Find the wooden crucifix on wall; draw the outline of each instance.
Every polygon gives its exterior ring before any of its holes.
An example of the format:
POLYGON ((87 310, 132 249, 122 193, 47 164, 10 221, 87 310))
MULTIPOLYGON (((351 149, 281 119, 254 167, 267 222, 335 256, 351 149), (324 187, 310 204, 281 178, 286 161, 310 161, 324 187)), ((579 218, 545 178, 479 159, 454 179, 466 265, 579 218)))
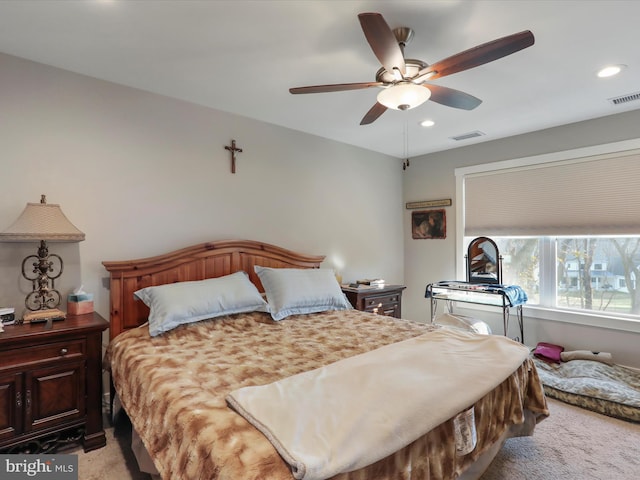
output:
POLYGON ((236 147, 236 142, 233 138, 230 146, 225 146, 224 148, 229 151, 230 151, 231 155, 231 173, 235 174, 236 170, 236 153, 242 153, 242 149, 236 147))

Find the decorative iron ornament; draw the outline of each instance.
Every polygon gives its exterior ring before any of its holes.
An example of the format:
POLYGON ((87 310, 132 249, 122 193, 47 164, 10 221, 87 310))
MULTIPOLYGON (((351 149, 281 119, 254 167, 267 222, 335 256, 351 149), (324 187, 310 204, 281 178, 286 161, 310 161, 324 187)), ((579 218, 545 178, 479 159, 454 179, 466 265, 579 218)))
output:
POLYGON ((55 308, 60 304, 61 296, 59 292, 55 287, 55 279, 59 278, 63 272, 63 262, 60 256, 56 254, 49 254, 48 248, 45 241, 42 240, 38 249, 38 255, 31 255, 25 258, 22 263, 22 274, 24 278, 32 282, 32 291, 26 296, 25 303, 26 308, 32 311, 44 309, 55 308), (28 272, 27 264, 32 260, 32 269, 28 272), (51 280, 51 286, 48 285, 51 280))

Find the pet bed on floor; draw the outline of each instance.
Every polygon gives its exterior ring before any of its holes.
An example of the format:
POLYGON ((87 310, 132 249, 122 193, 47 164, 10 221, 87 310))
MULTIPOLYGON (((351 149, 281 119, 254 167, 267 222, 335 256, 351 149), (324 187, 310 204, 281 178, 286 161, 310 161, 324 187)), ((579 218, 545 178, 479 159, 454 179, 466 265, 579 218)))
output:
POLYGON ((546 395, 564 402, 620 419, 640 423, 640 373, 631 369, 616 365, 608 365, 601 362, 589 360, 575 360, 559 363, 551 363, 535 358, 534 359, 546 395))

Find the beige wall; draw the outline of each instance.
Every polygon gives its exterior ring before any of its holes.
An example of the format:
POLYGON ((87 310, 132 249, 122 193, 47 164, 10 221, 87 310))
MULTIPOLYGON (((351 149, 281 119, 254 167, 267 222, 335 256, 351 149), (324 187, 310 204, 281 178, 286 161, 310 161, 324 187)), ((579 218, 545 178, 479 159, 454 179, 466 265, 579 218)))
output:
MULTIPOLYGON (((290 130, 0 54, 0 146, 0 229, 6 228, 18 217, 27 202, 38 202, 41 194, 46 194, 50 203, 58 203, 72 222, 87 235, 80 244, 51 244, 50 252, 60 254, 66 263, 59 287, 65 297, 79 283, 96 295, 96 310, 108 317, 108 293, 102 261, 130 259, 156 255, 204 241, 235 238, 260 240, 305 253, 327 255, 326 268, 342 265, 344 280, 380 275, 396 284, 404 281, 402 210, 402 162, 390 157, 290 130), (224 148, 233 137, 242 149, 235 176, 230 173, 230 155, 224 148)), ((0 304, 20 307, 30 287, 20 276, 21 259, 37 250, 35 245, 1 243, 0 248, 0 304)))
MULTIPOLYGON (((404 211, 405 251, 405 281, 408 286, 404 296, 403 313, 410 318, 429 319, 429 302, 423 297, 426 284, 437 281, 456 279, 456 259, 462 259, 465 253, 456 251, 456 230, 455 179, 454 170, 459 167, 519 158, 640 138, 640 110, 620 114, 517 136, 423 156, 411 160, 410 174, 403 176, 404 202, 448 198, 453 198, 454 206, 446 207, 447 221, 447 238, 443 240, 412 240, 410 233, 410 210, 404 211)), ((525 340, 528 345, 534 345, 539 341, 551 341, 564 346, 569 350, 582 349, 609 351, 619 363, 640 367, 640 357, 637 346, 640 341, 640 334, 600 328, 583 326, 525 317, 525 340)), ((502 332, 501 319, 498 315, 486 312, 473 313, 488 320, 494 331, 502 332)), ((515 321, 511 321, 510 336, 516 336, 515 321)))
MULTIPOLYGON (((96 295, 96 311, 108 317, 108 297, 102 260, 121 260, 159 254, 200 242, 228 238, 246 238, 269 242, 306 253, 327 255, 326 267, 342 266, 344 280, 375 276, 406 285, 402 314, 409 319, 427 320, 428 304, 423 296, 426 283, 455 277, 455 211, 455 206, 447 208, 448 228, 446 240, 411 240, 409 211, 404 209, 404 201, 455 198, 454 168, 557 151, 638 137, 639 111, 415 158, 407 172, 402 171, 400 160, 264 123, 75 74, 0 53, 0 145, 0 230, 9 226, 28 202, 37 202, 43 192, 51 203, 57 203, 88 238, 80 244, 51 244, 51 250, 65 259, 65 272, 57 286, 65 296, 80 283, 96 295), (242 148, 235 176, 230 173, 229 155, 223 148, 234 137, 242 148)), ((613 352, 621 363, 640 366, 637 350, 638 335, 527 318, 525 334, 529 344, 539 340, 554 340, 571 348, 591 348, 613 352)), ((35 252, 35 245, 0 243, 0 305, 20 307, 30 287, 20 276, 20 263, 25 256, 35 252)), ((489 316, 497 331, 496 316, 489 316)))

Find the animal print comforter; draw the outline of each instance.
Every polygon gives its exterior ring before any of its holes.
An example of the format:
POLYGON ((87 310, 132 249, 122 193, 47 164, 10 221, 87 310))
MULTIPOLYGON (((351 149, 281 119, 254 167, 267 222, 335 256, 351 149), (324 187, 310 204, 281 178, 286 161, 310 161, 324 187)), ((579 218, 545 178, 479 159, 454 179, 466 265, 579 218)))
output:
MULTIPOLYGON (((239 387, 265 384, 392 343, 412 338, 438 327, 351 310, 296 316, 275 323, 266 313, 241 314, 185 325, 157 337, 150 337, 146 326, 122 333, 109 344, 105 359, 121 402, 163 479, 204 480, 289 480, 293 478, 289 467, 266 438, 242 417, 227 406, 225 396, 239 387)), ((398 452, 365 468, 335 476, 335 480, 393 479, 454 479, 514 425, 522 424, 525 410, 530 410, 538 420, 548 415, 544 394, 533 362, 528 358, 509 378, 475 404, 477 447, 466 455, 457 455, 453 420, 447 421, 398 452)))

